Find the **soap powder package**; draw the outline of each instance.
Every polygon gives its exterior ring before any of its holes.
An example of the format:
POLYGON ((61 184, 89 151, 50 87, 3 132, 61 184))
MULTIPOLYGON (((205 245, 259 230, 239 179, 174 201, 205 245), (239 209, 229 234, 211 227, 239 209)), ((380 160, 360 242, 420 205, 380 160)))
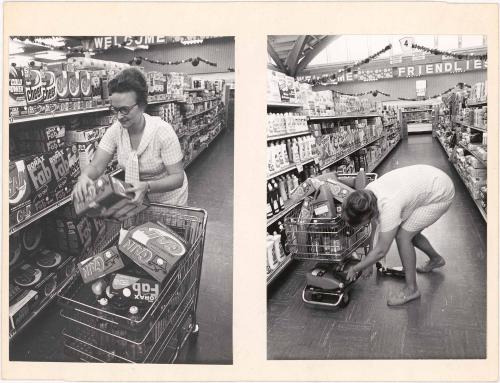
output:
POLYGON ((77 265, 84 283, 88 283, 107 275, 124 267, 123 261, 116 246, 114 246, 106 250, 82 261, 77 265))
POLYGON ((151 222, 149 222, 129 230, 125 238, 119 245, 119 250, 158 281, 163 282, 168 275, 172 273, 180 259, 187 253, 188 247, 184 240, 171 230, 167 228, 151 222))

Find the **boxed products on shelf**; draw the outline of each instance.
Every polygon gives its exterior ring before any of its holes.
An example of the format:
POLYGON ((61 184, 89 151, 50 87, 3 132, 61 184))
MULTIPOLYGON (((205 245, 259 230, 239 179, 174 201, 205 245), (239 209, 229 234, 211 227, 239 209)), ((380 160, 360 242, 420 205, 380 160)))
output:
POLYGON ((57 286, 57 275, 54 273, 43 269, 31 263, 23 263, 11 271, 11 280, 18 286, 24 289, 28 289, 36 291, 39 297, 38 301, 42 305, 46 299, 54 292, 57 286))
POLYGON ((472 102, 476 102, 485 101, 487 98, 487 81, 483 82, 479 82, 473 85, 470 92, 470 99, 468 99, 472 102))
POLYGON ((22 292, 13 302, 9 302, 9 333, 12 333, 12 331, 17 329, 29 316, 32 313, 39 307, 39 297, 37 292, 33 290, 22 290, 22 292))

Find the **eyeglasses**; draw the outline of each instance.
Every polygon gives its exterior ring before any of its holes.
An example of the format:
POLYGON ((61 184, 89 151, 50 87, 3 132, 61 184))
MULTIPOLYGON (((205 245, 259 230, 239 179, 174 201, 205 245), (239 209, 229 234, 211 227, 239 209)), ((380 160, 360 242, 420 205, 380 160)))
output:
POLYGON ((109 108, 112 113, 116 114, 121 113, 121 115, 128 115, 133 108, 138 105, 137 103, 130 106, 125 106, 118 108, 116 108, 112 106, 109 108))

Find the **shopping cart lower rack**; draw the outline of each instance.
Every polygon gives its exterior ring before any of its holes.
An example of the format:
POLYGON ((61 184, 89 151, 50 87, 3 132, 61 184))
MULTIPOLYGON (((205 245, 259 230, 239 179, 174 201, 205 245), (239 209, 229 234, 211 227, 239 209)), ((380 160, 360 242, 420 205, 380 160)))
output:
MULTIPOLYGON (((190 336, 198 333, 196 313, 207 219, 206 211, 200 209, 179 207, 156 204, 152 204, 149 208, 122 224, 124 229, 151 221, 160 222, 170 227, 183 237, 190 246, 189 250, 176 265, 175 269, 162 285, 158 298, 152 303, 142 308, 136 316, 111 308, 99 306, 89 287, 83 285, 80 278, 61 292, 58 301, 62 307, 61 315, 65 320, 65 327, 62 332, 66 354, 73 359, 89 362, 171 363, 175 361, 180 350, 190 336)), ((113 234, 117 241, 118 227, 113 234)))
MULTIPOLYGON (((331 308, 343 307, 347 305, 350 299, 349 292, 355 282, 359 277, 361 273, 357 273, 353 281, 347 282, 345 268, 360 261, 360 255, 355 252, 362 247, 365 255, 369 252, 369 239, 371 232, 371 225, 364 225, 353 227, 348 226, 340 216, 333 218, 314 218, 314 222, 310 219, 303 220, 300 215, 301 208, 299 204, 285 219, 285 230, 287 238, 286 247, 293 259, 305 261, 319 261, 306 276, 306 285, 303 290, 302 297, 304 303, 318 307, 331 308)), ((378 175, 374 173, 367 173, 368 182, 375 180, 378 175)), ((357 174, 342 174, 341 177, 355 177, 357 174)))

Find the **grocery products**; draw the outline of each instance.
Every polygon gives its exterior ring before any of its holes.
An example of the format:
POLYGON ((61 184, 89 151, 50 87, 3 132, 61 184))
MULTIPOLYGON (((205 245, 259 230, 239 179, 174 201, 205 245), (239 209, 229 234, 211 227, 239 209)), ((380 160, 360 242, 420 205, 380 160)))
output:
POLYGON ((119 244, 119 249, 133 261, 157 280, 161 282, 170 274, 179 260, 187 251, 187 245, 185 241, 171 230, 166 227, 150 222, 133 228, 129 230, 123 242, 119 244))
POLYGON ((85 284, 100 278, 115 271, 119 270, 125 266, 122 260, 117 247, 113 245, 113 247, 92 256, 78 263, 78 268, 85 284))
POLYGON ((84 201, 74 200, 75 211, 78 215, 99 216, 103 213, 103 208, 106 208, 106 215, 112 216, 117 215, 121 216, 124 214, 128 216, 134 215, 148 207, 147 197, 140 205, 131 202, 134 195, 133 193, 127 193, 126 189, 130 187, 122 181, 108 175, 104 175, 94 181, 94 186, 89 192, 84 201))

